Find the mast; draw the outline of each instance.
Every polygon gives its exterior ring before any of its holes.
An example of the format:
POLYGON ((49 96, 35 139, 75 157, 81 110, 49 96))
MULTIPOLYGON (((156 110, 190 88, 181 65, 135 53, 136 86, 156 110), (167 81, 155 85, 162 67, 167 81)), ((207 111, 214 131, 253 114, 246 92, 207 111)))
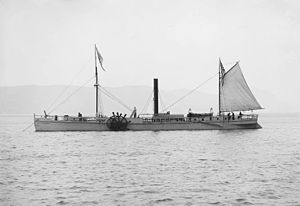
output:
POLYGON ((96 44, 95 45, 95 53, 94 51, 95 55, 95 84, 94 84, 96 91, 96 96, 95 94, 96 98, 96 102, 95 104, 96 108, 95 107, 96 115, 97 118, 98 114, 98 86, 99 86, 98 82, 98 78, 97 63, 96 44))
POLYGON ((218 82, 219 80, 218 96, 218 102, 219 106, 218 104, 219 108, 219 117, 221 114, 221 96, 220 92, 221 88, 220 89, 221 85, 221 82, 220 84, 221 78, 221 61, 219 57, 219 77, 218 82))

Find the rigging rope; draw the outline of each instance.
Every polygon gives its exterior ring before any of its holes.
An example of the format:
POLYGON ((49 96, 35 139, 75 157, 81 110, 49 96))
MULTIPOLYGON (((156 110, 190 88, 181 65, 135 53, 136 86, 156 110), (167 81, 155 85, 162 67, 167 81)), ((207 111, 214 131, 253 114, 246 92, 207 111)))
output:
POLYGON ((60 99, 61 96, 67 91, 74 81, 76 79, 77 75, 79 75, 85 68, 86 70, 86 65, 85 63, 84 67, 80 68, 82 69, 78 71, 74 76, 70 82, 61 92, 47 108, 46 111, 50 110, 52 106, 56 103, 58 99, 60 99))
POLYGON ((104 107, 102 99, 101 92, 97 95, 99 95, 98 100, 99 98, 99 108, 100 114, 104 114, 104 107))
POLYGON ((162 97, 160 92, 158 92, 159 98, 160 102, 159 100, 161 108, 164 108, 165 107, 164 104, 162 97))
POLYGON ((26 131, 28 129, 33 126, 34 123, 31 123, 31 124, 22 130, 22 132, 26 131))
POLYGON ((182 97, 177 100, 173 103, 171 104, 167 107, 162 110, 162 112, 166 111, 167 110, 182 100, 194 92, 202 86, 207 82, 212 79, 217 75, 219 74, 217 73, 215 74, 203 82, 192 90, 182 97))
POLYGON ((59 104, 54 107, 49 113, 49 114, 51 113, 56 109, 63 104, 71 97, 76 93, 83 87, 89 83, 90 83, 90 81, 95 77, 93 76, 89 79, 87 80, 89 81, 87 81, 73 92, 59 104))
POLYGON ((101 91, 101 92, 113 100, 117 102, 121 105, 127 109, 131 112, 132 110, 133 109, 128 106, 117 97, 108 91, 103 87, 100 85, 98 87, 101 91))
POLYGON ((147 99, 146 103, 143 108, 139 114, 140 115, 146 111, 147 111, 150 103, 151 97, 153 96, 153 92, 152 90, 148 98, 147 99))

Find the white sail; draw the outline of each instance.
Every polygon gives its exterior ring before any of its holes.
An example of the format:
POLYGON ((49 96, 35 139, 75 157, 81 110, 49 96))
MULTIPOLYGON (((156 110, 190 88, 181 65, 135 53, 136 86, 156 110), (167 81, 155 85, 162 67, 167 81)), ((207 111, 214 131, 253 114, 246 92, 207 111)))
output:
POLYGON ((247 111, 251 110, 262 109, 262 108, 252 93, 248 85, 247 84, 243 75, 240 67, 238 63, 237 63, 229 70, 224 74, 220 81, 220 109, 222 112, 241 111, 247 111))

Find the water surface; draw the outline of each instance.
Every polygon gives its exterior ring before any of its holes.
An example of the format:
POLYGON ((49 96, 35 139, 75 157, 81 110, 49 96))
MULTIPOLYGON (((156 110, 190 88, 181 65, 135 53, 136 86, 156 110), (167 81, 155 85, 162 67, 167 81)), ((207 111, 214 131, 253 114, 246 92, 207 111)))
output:
POLYGON ((31 123, 33 117, 0 117, 0 199, 1 205, 300 205, 300 115, 265 115, 260 116, 260 122, 264 129, 257 130, 203 131, 141 132, 49 132, 35 133, 32 128, 24 132, 21 131, 31 123))

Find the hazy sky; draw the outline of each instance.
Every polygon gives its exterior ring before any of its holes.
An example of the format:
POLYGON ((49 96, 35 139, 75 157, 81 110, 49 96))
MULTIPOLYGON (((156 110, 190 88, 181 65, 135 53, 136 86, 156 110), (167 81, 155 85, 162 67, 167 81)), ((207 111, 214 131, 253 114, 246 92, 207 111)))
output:
MULTIPOLYGON (((104 66, 108 72, 100 72, 100 82, 106 86, 141 85, 152 85, 152 77, 160 77, 160 87, 164 89, 181 88, 191 89, 218 72, 218 58, 221 57, 225 65, 229 67, 234 62, 240 59, 240 64, 249 85, 272 93, 279 97, 288 101, 300 100, 300 65, 300 0, 238 0, 234 1, 228 0, 197 0, 193 1, 187 0, 176 1, 172 0, 138 0, 134 1, 118 0, 0 0, 0 86, 22 85, 35 84, 41 85, 66 84, 70 83, 80 85, 90 78, 94 72, 94 44, 96 43, 104 59, 104 66)), ((217 78, 201 90, 216 92, 217 78)))

